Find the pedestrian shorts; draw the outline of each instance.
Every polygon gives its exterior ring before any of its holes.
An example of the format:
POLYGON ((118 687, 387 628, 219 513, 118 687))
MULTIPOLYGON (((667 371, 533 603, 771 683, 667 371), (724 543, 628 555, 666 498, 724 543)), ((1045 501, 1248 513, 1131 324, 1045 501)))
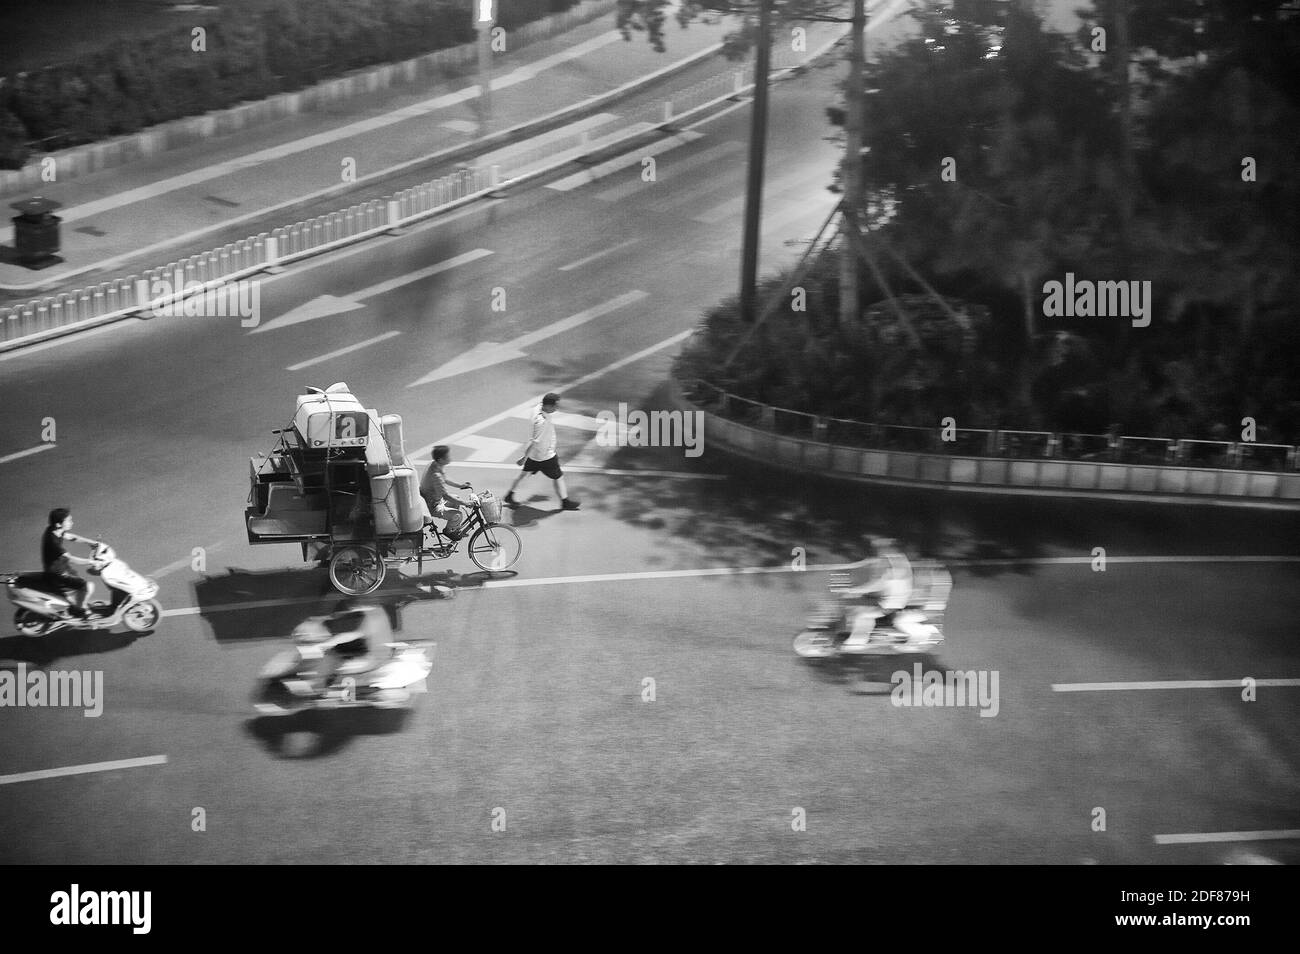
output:
POLYGON ((540 473, 549 478, 555 480, 560 479, 563 475, 557 456, 553 456, 545 460, 539 461, 527 457, 523 465, 524 474, 540 473))

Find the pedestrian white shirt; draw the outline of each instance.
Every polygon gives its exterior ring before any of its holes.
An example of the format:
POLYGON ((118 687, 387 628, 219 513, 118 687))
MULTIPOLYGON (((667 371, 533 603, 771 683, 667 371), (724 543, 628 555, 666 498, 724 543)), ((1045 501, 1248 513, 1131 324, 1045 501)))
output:
POLYGON ((531 459, 537 461, 544 461, 556 456, 557 448, 557 439, 554 423, 550 416, 544 413, 539 405, 534 415, 531 436, 532 442, 526 455, 531 459))

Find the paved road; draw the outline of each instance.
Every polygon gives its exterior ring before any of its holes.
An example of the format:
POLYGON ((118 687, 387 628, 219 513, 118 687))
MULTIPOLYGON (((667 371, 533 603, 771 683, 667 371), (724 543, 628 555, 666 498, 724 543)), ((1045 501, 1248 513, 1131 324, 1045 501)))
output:
MULTIPOLYGON (((742 109, 698 130, 700 138, 658 156, 656 182, 642 182, 640 163, 585 187, 512 196, 488 215, 421 230, 284 272, 262 286, 265 332, 226 318, 154 319, 0 359, 0 567, 29 567, 46 509, 70 503, 81 531, 110 540, 137 569, 158 574, 169 615, 152 636, 0 638, 4 665, 103 671, 104 712, 94 719, 72 709, 0 708, 0 860, 53 862, 638 861, 1213 862, 1250 855, 1294 862, 1296 840, 1158 845, 1156 836, 1299 829, 1298 688, 1262 686, 1251 703, 1235 688, 1060 692, 1061 684, 1300 678, 1298 564, 1227 557, 1297 557, 1297 518, 1266 513, 940 496, 780 478, 710 450, 600 448, 582 422, 602 409, 663 407, 663 380, 681 334, 735 285, 746 114, 742 109), (462 556, 416 580, 391 580, 381 595, 399 608, 403 632, 438 642, 430 690, 405 720, 298 721, 283 731, 253 718, 248 699, 257 673, 297 620, 337 602, 321 572, 297 567, 294 547, 248 547, 241 522, 249 454, 268 448, 302 386, 345 380, 373 406, 405 416, 408 450, 451 438, 459 478, 502 491, 527 424, 511 412, 549 388, 565 392, 561 454, 592 469, 570 477, 584 510, 561 515, 540 484, 514 518, 526 548, 516 577, 485 582, 462 556), (895 707, 842 672, 813 670, 792 656, 790 641, 827 581, 819 566, 858 557, 869 534, 886 533, 955 567, 944 666, 999 674, 998 710, 895 707), (617 300, 608 313, 526 347, 527 356, 462 375, 415 383, 478 345, 510 341, 617 300), (23 782, 16 774, 162 755, 159 763, 23 782), (627 573, 758 566, 775 572, 647 579, 627 573), (54 449, 11 457, 38 446, 46 417, 58 425, 54 449), (458 598, 433 601, 419 582, 453 584, 458 598), (1076 561, 1099 547, 1112 559, 1104 573, 1076 561), (804 547, 811 571, 785 573, 795 547, 804 547), (410 283, 402 278, 456 258, 463 263, 410 283), (1215 563, 1117 557, 1223 557, 1215 563), (206 573, 191 570, 193 548, 204 548, 206 573), (494 289, 505 289, 506 311, 491 310, 494 289), (206 831, 192 831, 194 809, 205 809, 206 831), (276 326, 292 314, 323 316, 276 326)), ((765 264, 796 254, 784 241, 812 234, 834 200, 823 188, 837 157, 821 118, 834 78, 824 71, 776 89, 765 264)))

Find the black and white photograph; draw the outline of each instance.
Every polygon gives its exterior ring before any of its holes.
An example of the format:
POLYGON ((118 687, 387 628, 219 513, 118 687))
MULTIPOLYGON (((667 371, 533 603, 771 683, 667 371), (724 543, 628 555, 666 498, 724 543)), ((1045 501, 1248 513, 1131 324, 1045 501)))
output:
POLYGON ((1300 11, 1295 0, 13 0, 0 14, 0 452, 0 863, 74 872, 29 916, 51 926, 119 925, 112 936, 147 935, 162 902, 93 873, 102 866, 794 865, 1123 869, 1131 873, 1085 913, 1117 935, 1155 926, 1193 928, 1230 944, 1252 925, 1251 893, 1230 872, 1300 862, 1300 11))

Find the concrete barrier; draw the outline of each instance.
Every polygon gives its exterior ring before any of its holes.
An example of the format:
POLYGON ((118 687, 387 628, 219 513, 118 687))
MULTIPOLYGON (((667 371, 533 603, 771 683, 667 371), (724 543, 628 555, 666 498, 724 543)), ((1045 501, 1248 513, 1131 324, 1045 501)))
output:
POLYGON ((685 399, 678 381, 670 381, 670 401, 685 412, 701 411, 709 447, 803 474, 814 472, 834 478, 970 492, 1020 494, 1221 505, 1262 506, 1284 509, 1300 509, 1300 473, 1286 473, 1033 459, 1027 460, 950 456, 857 448, 780 435, 721 417, 685 399))

